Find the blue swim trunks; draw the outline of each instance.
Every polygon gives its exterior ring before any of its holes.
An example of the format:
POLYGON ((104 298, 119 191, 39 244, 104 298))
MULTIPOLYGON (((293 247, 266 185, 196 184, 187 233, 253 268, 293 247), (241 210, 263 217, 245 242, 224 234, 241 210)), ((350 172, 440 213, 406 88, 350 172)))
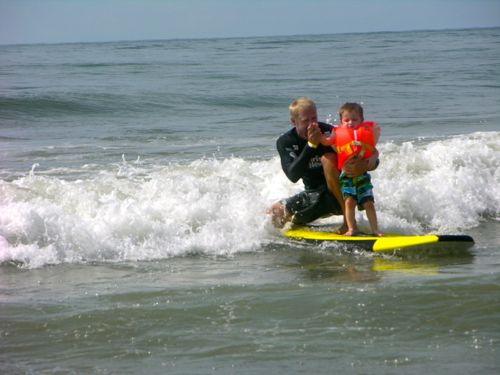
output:
POLYGON ((342 172, 339 178, 341 191, 344 199, 349 196, 353 197, 357 201, 359 210, 363 210, 363 203, 370 201, 374 201, 373 190, 373 186, 371 183, 371 176, 367 173, 357 177, 348 177, 342 172))

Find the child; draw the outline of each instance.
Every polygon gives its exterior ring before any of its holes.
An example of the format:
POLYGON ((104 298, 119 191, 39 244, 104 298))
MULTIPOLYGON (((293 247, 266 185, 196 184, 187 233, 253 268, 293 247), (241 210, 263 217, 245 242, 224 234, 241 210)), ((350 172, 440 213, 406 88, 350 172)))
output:
MULTIPOLYGON (((363 109, 358 103, 345 103, 339 110, 339 127, 335 128, 330 137, 323 136, 321 142, 324 145, 334 145, 337 152, 338 164, 339 171, 342 171, 342 167, 345 161, 351 157, 356 156, 365 159, 370 156, 374 149, 380 134, 380 128, 373 122, 364 122, 363 109)), ((360 210, 365 209, 372 232, 376 236, 382 236, 382 232, 379 232, 370 175, 366 173, 358 177, 349 177, 342 172, 340 173, 340 185, 345 204, 345 219, 349 230, 344 235, 352 236, 357 233, 357 227, 355 215, 356 204, 360 210)))

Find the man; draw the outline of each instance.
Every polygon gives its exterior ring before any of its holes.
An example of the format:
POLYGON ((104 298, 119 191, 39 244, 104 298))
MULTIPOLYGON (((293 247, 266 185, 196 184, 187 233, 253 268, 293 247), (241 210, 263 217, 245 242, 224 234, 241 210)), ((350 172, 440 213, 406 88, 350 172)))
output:
MULTIPOLYGON (((292 102, 289 107, 290 113, 290 121, 293 128, 280 136, 277 141, 277 149, 280 156, 282 168, 287 177, 294 183, 301 179, 306 190, 293 196, 274 203, 269 211, 274 225, 281 227, 290 221, 295 224, 306 224, 319 218, 332 215, 342 215, 344 211, 344 203, 339 186, 339 173, 337 169, 337 157, 332 148, 320 144, 322 133, 330 133, 333 126, 323 123, 318 123, 316 104, 310 99, 303 97, 292 102)), ((351 158, 345 164, 343 169, 345 173, 351 176, 357 176, 367 171, 376 169, 378 162, 378 154, 376 150, 369 159, 351 158)), ((343 234, 347 229, 345 222, 338 232, 343 234)))

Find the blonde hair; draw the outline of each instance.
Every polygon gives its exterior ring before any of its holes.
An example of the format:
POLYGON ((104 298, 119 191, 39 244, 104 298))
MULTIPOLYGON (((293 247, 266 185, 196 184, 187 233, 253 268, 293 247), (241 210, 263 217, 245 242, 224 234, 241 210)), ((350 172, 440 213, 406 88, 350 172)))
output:
POLYGON ((316 106, 313 100, 310 99, 306 97, 300 97, 292 102, 289 106, 290 115, 292 119, 296 119, 301 111, 302 111, 309 108, 314 108, 316 111, 316 106))
POLYGON ((361 105, 357 103, 351 103, 347 102, 340 107, 339 112, 339 119, 341 122, 343 114, 344 113, 346 112, 351 113, 355 113, 360 116, 361 120, 364 121, 364 118, 363 109, 361 105))

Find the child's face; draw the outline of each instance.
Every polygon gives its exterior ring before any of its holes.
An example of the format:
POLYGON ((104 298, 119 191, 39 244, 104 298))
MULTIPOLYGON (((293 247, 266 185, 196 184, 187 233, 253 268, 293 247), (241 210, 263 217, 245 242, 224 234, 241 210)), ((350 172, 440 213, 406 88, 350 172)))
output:
POLYGON ((354 112, 348 112, 346 111, 342 113, 342 114, 340 126, 353 129, 360 125, 363 121, 361 117, 358 113, 354 112))

